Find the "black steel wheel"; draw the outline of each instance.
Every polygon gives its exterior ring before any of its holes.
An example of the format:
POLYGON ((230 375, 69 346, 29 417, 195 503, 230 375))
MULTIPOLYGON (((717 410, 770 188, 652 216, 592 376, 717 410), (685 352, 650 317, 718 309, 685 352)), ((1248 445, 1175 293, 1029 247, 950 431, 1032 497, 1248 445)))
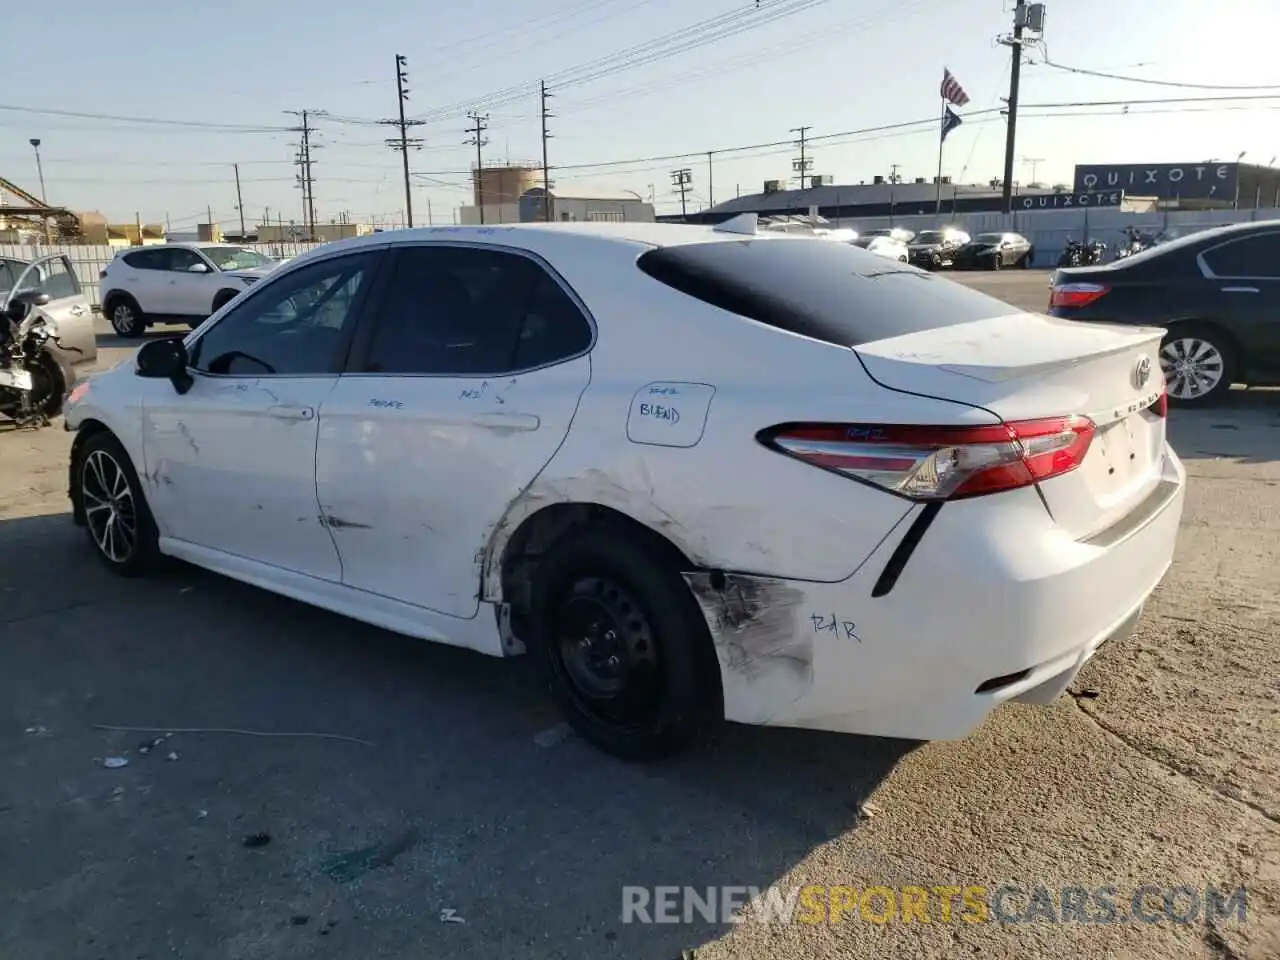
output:
POLYGON ((667 553, 646 538, 618 526, 602 524, 567 535, 540 561, 534 579, 530 648, 550 689, 574 731, 602 750, 625 759, 651 759, 672 754, 692 743, 708 721, 721 716, 718 664, 706 624, 689 587, 667 553))

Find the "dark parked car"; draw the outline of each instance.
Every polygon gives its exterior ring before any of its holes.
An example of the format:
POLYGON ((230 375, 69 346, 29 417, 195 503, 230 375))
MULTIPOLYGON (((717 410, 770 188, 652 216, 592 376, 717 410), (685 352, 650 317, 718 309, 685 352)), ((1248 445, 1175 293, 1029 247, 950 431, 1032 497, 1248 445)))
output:
POLYGON ((982 269, 997 270, 1008 267, 1029 267, 1033 254, 1033 247, 1027 238, 1017 233, 1003 232, 979 234, 955 253, 954 262, 955 269, 982 269))
POLYGON ((1171 402, 1183 404, 1207 404, 1224 398, 1232 383, 1269 384, 1280 382, 1280 220, 1239 224, 1200 231, 1147 249, 1107 265, 1058 270, 1052 277, 1049 314, 1070 319, 1163 327, 1167 329, 1160 355, 1171 402))
POLYGON ((938 269, 953 266, 954 253, 970 242, 971 238, 967 232, 953 227, 945 227, 937 230, 924 230, 917 234, 909 245, 909 260, 912 265, 926 269, 938 269))

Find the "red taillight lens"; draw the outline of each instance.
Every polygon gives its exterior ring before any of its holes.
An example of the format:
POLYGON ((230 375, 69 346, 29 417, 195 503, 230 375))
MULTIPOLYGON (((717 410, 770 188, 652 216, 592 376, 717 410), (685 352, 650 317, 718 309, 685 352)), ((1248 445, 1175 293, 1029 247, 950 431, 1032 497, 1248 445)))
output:
POLYGON ((976 427, 857 424, 787 424, 762 433, 759 439, 770 447, 808 463, 920 500, 951 500, 1020 488, 1069 472, 1082 464, 1095 433, 1095 424, 1085 416, 1069 416, 976 427))
POLYGON ((1088 283, 1068 283, 1051 288, 1050 307, 1080 308, 1089 305, 1108 293, 1110 288, 1104 285, 1088 283))
POLYGON ((1167 417, 1168 411, 1168 399, 1167 390, 1164 390, 1155 402, 1149 409, 1158 417, 1167 417))

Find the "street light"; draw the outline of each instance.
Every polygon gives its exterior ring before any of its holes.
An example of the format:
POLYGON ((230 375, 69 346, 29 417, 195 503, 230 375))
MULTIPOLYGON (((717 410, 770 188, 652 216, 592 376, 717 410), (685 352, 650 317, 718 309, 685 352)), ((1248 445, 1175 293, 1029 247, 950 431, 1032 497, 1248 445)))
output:
MULTIPOLYGON (((42 204, 47 207, 47 200, 45 184, 43 175, 41 159, 39 149, 42 141, 38 138, 32 138, 28 141, 34 150, 40 186, 40 199, 42 204)), ((44 238, 47 245, 50 241, 49 224, 47 215, 42 215, 44 238)))

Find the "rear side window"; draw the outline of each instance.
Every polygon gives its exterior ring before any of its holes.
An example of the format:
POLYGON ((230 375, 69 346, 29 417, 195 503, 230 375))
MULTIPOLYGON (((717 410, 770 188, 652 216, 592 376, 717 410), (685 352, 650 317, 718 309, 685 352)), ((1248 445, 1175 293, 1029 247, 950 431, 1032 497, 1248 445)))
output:
POLYGON ((151 250, 149 251, 139 251, 121 255, 123 262, 136 269, 151 270, 163 270, 167 268, 168 255, 166 251, 160 250, 151 250))
POLYGON ((1280 278, 1280 234, 1272 233, 1248 237, 1221 245, 1203 252, 1204 261, 1218 278, 1280 278))
POLYGON ((848 244, 805 238, 790 240, 780 238, 700 243, 659 248, 641 255, 637 266, 655 280, 706 303, 782 330, 849 348, 882 339, 1019 312, 1003 302, 942 277, 912 269, 848 244))

